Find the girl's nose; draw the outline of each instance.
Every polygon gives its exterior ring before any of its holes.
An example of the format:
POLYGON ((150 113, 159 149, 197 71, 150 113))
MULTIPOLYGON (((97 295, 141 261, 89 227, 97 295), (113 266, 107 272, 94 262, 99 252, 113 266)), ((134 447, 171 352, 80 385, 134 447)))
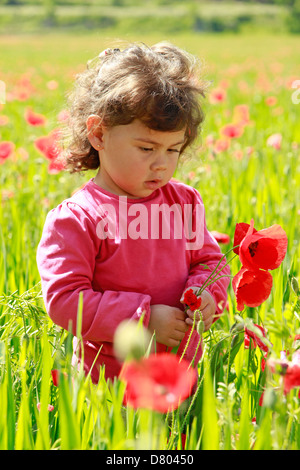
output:
POLYGON ((159 170, 161 171, 166 169, 167 167, 167 156, 164 151, 158 151, 155 155, 155 157, 151 165, 151 169, 156 171, 159 170))

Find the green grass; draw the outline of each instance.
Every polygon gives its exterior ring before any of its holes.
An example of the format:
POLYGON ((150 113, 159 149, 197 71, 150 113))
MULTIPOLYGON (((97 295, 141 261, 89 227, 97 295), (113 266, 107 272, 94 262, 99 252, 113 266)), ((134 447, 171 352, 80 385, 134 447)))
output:
MULTIPOLYGON (((109 45, 119 34, 112 31, 104 34, 3 36, 0 40, 1 60, 0 79, 6 83, 7 93, 12 92, 22 75, 29 78, 35 90, 27 101, 7 100, 0 112, 9 118, 9 123, 0 127, 0 140, 14 141, 16 148, 15 158, 8 159, 0 168, 0 401, 0 449, 99 449, 104 450, 173 449, 180 444, 178 437, 184 426, 187 434, 187 449, 300 449, 299 402, 297 388, 284 397, 279 377, 262 368, 262 352, 258 349, 244 349, 242 330, 235 339, 231 330, 236 312, 235 300, 231 287, 228 298, 229 306, 222 317, 205 336, 205 355, 199 367, 200 380, 193 411, 188 421, 183 414, 176 413, 168 420, 159 413, 122 407, 124 388, 120 382, 108 385, 102 375, 97 386, 81 372, 75 374, 70 365, 72 352, 71 335, 55 326, 47 316, 42 301, 35 255, 47 212, 68 196, 90 176, 48 175, 48 163, 34 148, 34 138, 46 134, 57 125, 56 116, 65 105, 65 96, 76 73, 84 68, 87 61, 109 45), (27 125, 23 116, 27 105, 47 116, 49 121, 44 128, 33 128, 27 125), (51 369, 61 370, 59 387, 54 386, 51 377, 51 369), (50 80, 57 80, 58 88, 50 91, 46 83, 50 80), (262 407, 258 402, 264 389, 266 398, 262 407), (27 153, 28 159, 22 158, 22 148, 27 153), (54 411, 47 411, 48 404, 54 405, 54 411)), ((132 33, 124 39, 153 43, 163 39, 171 40, 203 59, 206 78, 213 81, 211 89, 227 81, 227 99, 218 105, 205 103, 206 117, 203 133, 192 156, 179 166, 176 177, 196 187, 204 198, 208 228, 233 235, 236 222, 249 222, 252 217, 258 230, 278 222, 285 229, 289 240, 288 251, 282 266, 273 272, 274 286, 270 298, 259 308, 246 310, 242 315, 265 326, 273 347, 272 354, 278 358, 281 350, 291 350, 293 338, 299 331, 299 299, 291 288, 291 277, 299 278, 299 184, 300 129, 298 123, 300 105, 292 104, 290 80, 300 78, 298 39, 294 37, 262 35, 183 35, 163 37, 159 34, 135 37, 132 33), (208 136, 219 137, 222 126, 231 121, 235 105, 248 104, 251 122, 242 136, 234 141, 228 151, 214 155, 205 143, 208 136), (276 131, 282 134, 282 147, 278 151, 266 145, 267 138, 276 131), (266 106, 265 99, 274 95, 278 101, 274 107, 266 106), (253 153, 247 155, 250 146, 253 153)), ((236 257, 231 264, 233 275, 241 267, 236 257)))

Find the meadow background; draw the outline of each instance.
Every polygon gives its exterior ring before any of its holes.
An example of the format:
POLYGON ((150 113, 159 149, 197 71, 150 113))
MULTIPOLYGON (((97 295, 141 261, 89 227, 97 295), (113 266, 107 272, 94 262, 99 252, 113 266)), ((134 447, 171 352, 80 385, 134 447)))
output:
MULTIPOLYGON (((274 284, 271 297, 258 308, 243 310, 243 318, 263 326, 272 345, 268 355, 279 359, 282 350, 290 354, 297 349, 294 339, 300 333, 299 267, 299 218, 300 93, 299 10, 299 2, 197 2, 113 0, 87 2, 73 1, 0 1, 0 7, 0 143, 9 142, 10 154, 0 153, 0 449, 30 449, 173 450, 182 446, 180 434, 186 432, 186 450, 209 449, 300 449, 299 387, 284 395, 281 377, 264 366, 264 354, 259 347, 248 348, 244 340, 244 328, 234 332, 236 303, 231 286, 228 293, 228 304, 223 316, 204 337, 205 353, 199 368, 200 380, 194 411, 187 421, 179 412, 167 417, 155 411, 133 409, 122 405, 124 388, 122 383, 107 384, 102 376, 98 385, 92 385, 89 379, 71 370, 70 363, 72 336, 53 324, 46 314, 42 300, 35 256, 47 212, 69 196, 93 174, 72 175, 56 170, 35 145, 36 140, 62 125, 67 95, 77 73, 85 68, 87 61, 117 40, 136 41, 152 44, 167 39, 202 59, 204 77, 212 82, 205 104, 206 118, 202 134, 193 150, 177 169, 176 178, 196 187, 204 199, 208 229, 229 235, 231 242, 221 246, 223 253, 231 247, 236 223, 254 220, 257 230, 279 223, 288 235, 288 251, 283 263, 273 274, 274 284), (242 118, 244 122, 241 135, 227 137, 223 127, 242 118), (43 116, 41 125, 35 125, 28 117, 28 110, 43 116), (62 371, 58 387, 53 381, 51 370, 62 371)), ((234 275, 241 266, 235 258, 230 265, 234 275)))

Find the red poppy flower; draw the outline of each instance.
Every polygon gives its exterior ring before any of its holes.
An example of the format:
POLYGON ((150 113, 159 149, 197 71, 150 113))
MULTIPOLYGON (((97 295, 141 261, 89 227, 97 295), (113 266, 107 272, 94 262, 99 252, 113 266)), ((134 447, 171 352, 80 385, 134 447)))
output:
POLYGON ((281 359, 275 359, 271 358, 267 361, 267 365, 273 373, 278 372, 283 376, 284 389, 284 393, 287 394, 291 389, 295 388, 300 387, 300 352, 298 349, 293 355, 292 361, 288 361, 284 352, 281 353, 281 359))
MULTIPOLYGON (((285 372, 284 377, 284 393, 286 394, 293 388, 295 388, 300 387, 300 351, 298 350, 293 354, 292 361, 288 362, 288 366, 285 372)), ((300 392, 298 396, 299 398, 300 396, 300 392)))
POLYGON ((271 292, 273 280, 272 275, 268 271, 258 270, 248 270, 247 268, 243 268, 233 277, 232 284, 237 302, 237 310, 242 311, 246 305, 250 307, 256 307, 262 304, 269 296, 271 292))
MULTIPOLYGON (((59 377, 60 373, 58 369, 54 369, 50 371, 52 372, 51 373, 52 381, 54 386, 58 387, 59 383, 59 377)), ((65 372, 63 372, 63 374, 66 378, 67 377, 67 373, 65 372)))
POLYGON ((215 231, 211 231, 212 236, 213 236, 218 243, 226 244, 230 243, 230 236, 226 234, 215 231))
POLYGON ((287 394, 293 388, 295 388, 300 387, 300 364, 293 364, 287 368, 286 372, 284 376, 284 393, 287 394))
POLYGON ((280 133, 276 133, 272 135, 267 139, 267 146, 269 146, 275 148, 276 150, 280 150, 282 141, 282 136, 280 133))
MULTIPOLYGON (((239 254, 239 246, 242 241, 245 237, 249 229, 250 225, 247 223, 237 223, 235 229, 233 246, 235 247, 237 247, 233 249, 234 253, 239 254)), ((257 231, 253 226, 253 233, 257 232, 257 231)))
MULTIPOLYGON (((249 349, 250 343, 250 337, 251 339, 251 343, 254 348, 257 346, 262 350, 267 353, 269 349, 268 347, 255 332, 245 327, 244 338, 244 345, 245 349, 249 349)), ((264 329, 261 325, 254 324, 255 328, 257 328, 261 331, 262 335, 262 336, 266 338, 266 334, 264 329)))
POLYGON ((0 143, 0 164, 4 163, 5 160, 11 156, 15 148, 15 144, 9 141, 3 141, 1 142, 0 143))
POLYGON ((249 109, 248 105, 244 104, 240 104, 242 105, 236 105, 234 109, 233 116, 233 122, 239 125, 243 125, 242 126, 249 124, 250 121, 249 116, 249 109))
POLYGON ((145 408, 155 410, 164 413, 175 409, 191 394, 197 379, 197 374, 194 368, 189 368, 189 363, 173 354, 165 353, 157 353, 138 361, 132 361, 124 364, 120 374, 120 379, 126 382, 126 388, 124 398, 124 403, 130 405, 136 408, 145 408))
POLYGON ((233 124, 226 124, 221 130, 221 134, 231 139, 240 137, 243 133, 243 128, 241 125, 233 124))
POLYGON ((265 101, 266 105, 272 107, 270 106, 275 106, 273 105, 277 104, 277 97, 273 96, 270 96, 265 99, 265 101))
POLYGON ((25 119, 29 125, 30 124, 32 126, 41 126, 46 124, 47 120, 45 116, 41 114, 35 113, 31 108, 27 108, 25 112, 25 119))
POLYGON ((243 267, 246 267, 251 270, 259 269, 272 270, 278 267, 282 262, 286 254, 288 241, 285 231, 278 225, 274 225, 268 228, 254 232, 253 221, 252 219, 246 235, 240 244, 239 251, 239 256, 243 267))
POLYGON ((29 77, 25 74, 20 77, 15 86, 11 94, 12 98, 21 101, 26 101, 31 96, 36 93, 35 87, 32 84, 29 77))
POLYGON ((57 369, 53 369, 52 371, 51 369, 51 373, 53 384, 53 385, 57 387, 59 382, 59 371, 57 369))
POLYGON ((35 146, 38 151, 44 155, 47 159, 51 161, 49 165, 48 170, 50 174, 56 174, 64 169, 64 164, 63 159, 60 158, 62 154, 62 149, 59 143, 60 136, 61 130, 59 129, 54 129, 49 135, 40 137, 35 140, 35 146))
POLYGON ((211 91, 209 98, 210 103, 214 104, 223 102, 226 98, 226 91, 222 88, 216 88, 211 91))
POLYGON ((192 289, 189 289, 185 292, 183 301, 190 309, 190 310, 194 311, 200 308, 202 299, 200 298, 202 297, 197 297, 195 293, 194 293, 192 289))
POLYGON ((230 140, 227 138, 220 138, 222 139, 217 139, 214 145, 214 152, 218 154, 227 150, 230 146, 230 140))
POLYGON ((259 400, 259 406, 263 406, 264 392, 262 392, 262 393, 259 400))
POLYGON ((48 173, 51 174, 56 174, 64 170, 65 166, 63 162, 63 161, 58 160, 54 160, 52 161, 51 161, 48 167, 48 173))
POLYGON ((58 129, 54 129, 49 135, 40 137, 35 140, 35 146, 39 152, 41 152, 47 159, 52 160, 56 160, 60 154, 61 150, 59 143, 60 130, 58 129))

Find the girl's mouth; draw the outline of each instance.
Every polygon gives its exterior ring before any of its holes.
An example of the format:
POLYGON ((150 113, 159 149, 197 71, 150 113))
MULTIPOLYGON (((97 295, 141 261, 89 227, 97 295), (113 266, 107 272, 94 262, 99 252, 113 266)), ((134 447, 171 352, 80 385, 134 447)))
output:
POLYGON ((153 189, 153 190, 158 188, 161 185, 162 181, 161 179, 152 179, 154 180, 150 180, 145 182, 145 186, 149 189, 153 189))

